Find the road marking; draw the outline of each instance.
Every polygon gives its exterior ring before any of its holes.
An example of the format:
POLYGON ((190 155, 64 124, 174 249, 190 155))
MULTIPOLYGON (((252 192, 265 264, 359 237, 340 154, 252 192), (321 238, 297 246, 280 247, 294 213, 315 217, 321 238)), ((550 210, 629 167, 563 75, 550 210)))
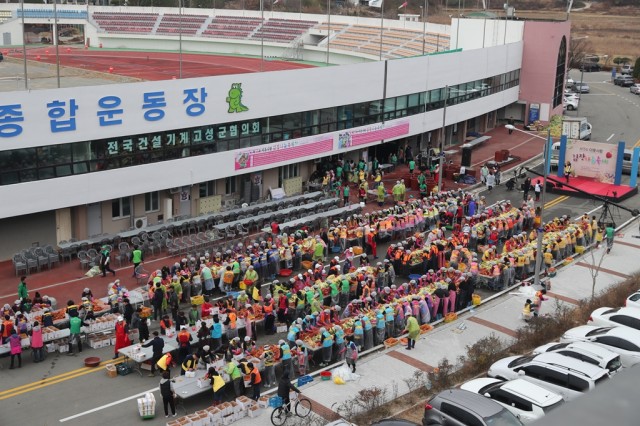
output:
POLYGON ((608 142, 615 136, 615 133, 612 133, 608 139, 605 140, 608 142))
POLYGON ((88 410, 69 417, 64 418, 59 420, 60 423, 65 422, 71 420, 108 408, 115 406, 120 404, 143 396, 147 393, 151 393, 160 389, 156 387, 141 393, 125 398, 88 410))
POLYGON ((91 373, 103 370, 100 368, 110 363, 119 363, 125 360, 125 357, 120 357, 118 358, 101 362, 98 367, 93 368, 91 367, 84 367, 34 382, 16 387, 0 392, 0 400, 3 400, 46 387, 51 385, 65 381, 91 373))
POLYGON ((561 203, 569 198, 569 196, 564 195, 559 197, 558 197, 551 201, 545 204, 544 207, 545 209, 548 208, 555 206, 561 203))

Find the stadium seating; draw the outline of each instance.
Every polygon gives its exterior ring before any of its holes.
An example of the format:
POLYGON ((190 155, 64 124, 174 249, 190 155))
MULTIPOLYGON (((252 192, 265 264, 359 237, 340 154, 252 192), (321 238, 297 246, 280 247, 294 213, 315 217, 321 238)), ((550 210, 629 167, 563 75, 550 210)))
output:
POLYGON ((150 34, 159 16, 157 13, 120 13, 98 12, 93 12, 92 17, 98 27, 108 33, 125 33, 150 34))
POLYGON ((170 35, 182 33, 188 35, 195 35, 209 17, 205 15, 190 15, 168 14, 164 14, 160 23, 156 31, 157 34, 166 35, 170 35))
MULTIPOLYGON (((206 15, 188 15, 145 13, 119 13, 93 12, 92 17, 101 30, 110 33, 130 33, 143 34, 178 35, 182 29, 182 34, 212 38, 223 38, 258 41, 263 40, 270 42, 287 44, 306 33, 311 29, 325 31, 329 29, 328 22, 319 22, 308 20, 270 18, 263 21, 256 17, 232 16, 215 16, 211 19, 206 15)), ((421 30, 401 28, 384 28, 382 45, 383 57, 388 58, 407 57, 449 49, 449 35, 430 32, 423 35, 421 30)), ((367 25, 353 25, 345 23, 331 23, 332 37, 330 43, 331 48, 380 56, 380 27, 367 25)))
MULTIPOLYGON (((53 9, 33 9, 24 9, 24 18, 37 18, 54 19, 54 13, 53 9)), ((87 12, 84 10, 74 10, 58 9, 56 14, 58 19, 87 19, 87 12)), ((22 10, 17 8, 17 17, 20 18, 22 17, 22 10)))

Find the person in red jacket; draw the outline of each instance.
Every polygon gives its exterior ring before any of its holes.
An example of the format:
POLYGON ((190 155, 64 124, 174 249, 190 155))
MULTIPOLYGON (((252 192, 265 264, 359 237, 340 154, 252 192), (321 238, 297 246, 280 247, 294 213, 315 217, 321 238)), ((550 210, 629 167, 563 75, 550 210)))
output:
POLYGON ((119 316, 116 323, 115 328, 116 344, 115 342, 114 353, 115 351, 114 359, 118 357, 118 351, 123 348, 127 347, 131 345, 131 341, 128 335, 129 329, 123 317, 119 316))

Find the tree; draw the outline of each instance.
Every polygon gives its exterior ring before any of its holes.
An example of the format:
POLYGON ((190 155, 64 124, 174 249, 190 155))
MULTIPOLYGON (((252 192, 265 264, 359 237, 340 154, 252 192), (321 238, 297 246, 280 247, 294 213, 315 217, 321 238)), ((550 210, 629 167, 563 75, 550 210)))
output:
POLYGON ((596 244, 593 244, 589 249, 591 263, 591 267, 588 269, 590 273, 592 280, 591 299, 595 298, 595 289, 597 280, 600 270, 600 268, 607 253, 606 247, 602 247, 599 259, 596 266, 596 244))
POLYGON ((572 38, 570 42, 569 49, 569 68, 580 68, 581 64, 590 51, 592 47, 590 41, 586 38, 581 38, 572 38))
POLYGON ((638 57, 635 62, 633 74, 633 77, 636 79, 640 79, 640 57, 638 57))

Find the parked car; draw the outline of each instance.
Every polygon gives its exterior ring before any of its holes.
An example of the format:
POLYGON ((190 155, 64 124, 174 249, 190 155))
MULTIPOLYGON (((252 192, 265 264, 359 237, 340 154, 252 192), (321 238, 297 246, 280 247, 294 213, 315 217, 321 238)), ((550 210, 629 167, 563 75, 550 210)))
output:
POLYGON ((523 423, 501 405, 485 397, 469 391, 458 389, 450 389, 441 392, 430 399, 426 405, 422 422, 423 426, 431 425, 452 426, 465 426, 469 425, 484 426, 498 425, 503 426, 519 426, 523 423))
POLYGON ((609 379, 609 374, 607 370, 597 366, 577 359, 554 353, 544 353, 536 355, 518 356, 508 357, 494 363, 488 371, 488 376, 509 380, 521 378, 553 391, 561 395, 565 401, 570 401, 595 388, 596 384, 609 379))
POLYGON ((619 75, 614 78, 614 85, 617 85, 623 87, 628 87, 632 86, 635 83, 634 78, 628 75, 619 75))
POLYGON ((570 90, 567 90, 565 89, 563 96, 568 99, 574 99, 578 100, 580 99, 580 95, 570 90))
POLYGON ((612 308, 602 307, 604 308, 599 308, 593 311, 588 321, 587 325, 604 326, 623 326, 632 328, 640 331, 640 309, 633 307, 612 308))
MULTIPOLYGON (((410 421, 409 421, 401 419, 385 419, 378 422, 372 423, 371 426, 420 426, 415 423, 410 421)), ((357 426, 351 423, 340 423, 339 426, 345 425, 350 425, 357 426)))
POLYGON ((615 374, 622 366, 619 354, 606 348, 587 342, 583 342, 561 343, 553 342, 534 349, 533 354, 538 354, 551 352, 578 359, 582 361, 597 365, 608 370, 610 374, 615 374))
POLYGON ((560 395, 540 386, 522 379, 517 379, 509 381, 505 381, 493 378, 479 378, 467 382, 461 386, 461 389, 477 393, 495 401, 507 409, 525 424, 535 421, 543 417, 546 413, 564 403, 564 401, 560 395))
POLYGON ((590 88, 588 84, 583 82, 578 82, 574 84, 574 88, 575 92, 580 93, 590 93, 590 88))
POLYGON ((625 304, 626 307, 633 307, 640 308, 640 291, 639 291, 632 294, 626 299, 625 304))
POLYGON ((634 69, 635 68, 628 64, 624 64, 621 68, 621 69, 620 73, 624 75, 629 75, 633 74, 634 69))
POLYGON ((566 79, 565 86, 568 90, 569 89, 573 88, 575 81, 570 77, 569 77, 566 79))
POLYGON ((573 328, 564 333, 560 340, 562 342, 572 342, 581 341, 590 342, 607 348, 619 354, 623 367, 630 367, 640 362, 640 331, 627 327, 602 327, 586 325, 573 328))
POLYGON ((640 83, 635 83, 631 86, 630 87, 630 92, 635 94, 640 95, 640 83))
POLYGON ((581 64, 580 69, 581 71, 588 72, 597 72, 601 70, 601 69, 600 65, 596 62, 586 61, 581 64))
POLYGON ((577 99, 573 99, 565 97, 563 99, 563 109, 566 109, 570 111, 576 110, 578 108, 579 102, 577 99))

